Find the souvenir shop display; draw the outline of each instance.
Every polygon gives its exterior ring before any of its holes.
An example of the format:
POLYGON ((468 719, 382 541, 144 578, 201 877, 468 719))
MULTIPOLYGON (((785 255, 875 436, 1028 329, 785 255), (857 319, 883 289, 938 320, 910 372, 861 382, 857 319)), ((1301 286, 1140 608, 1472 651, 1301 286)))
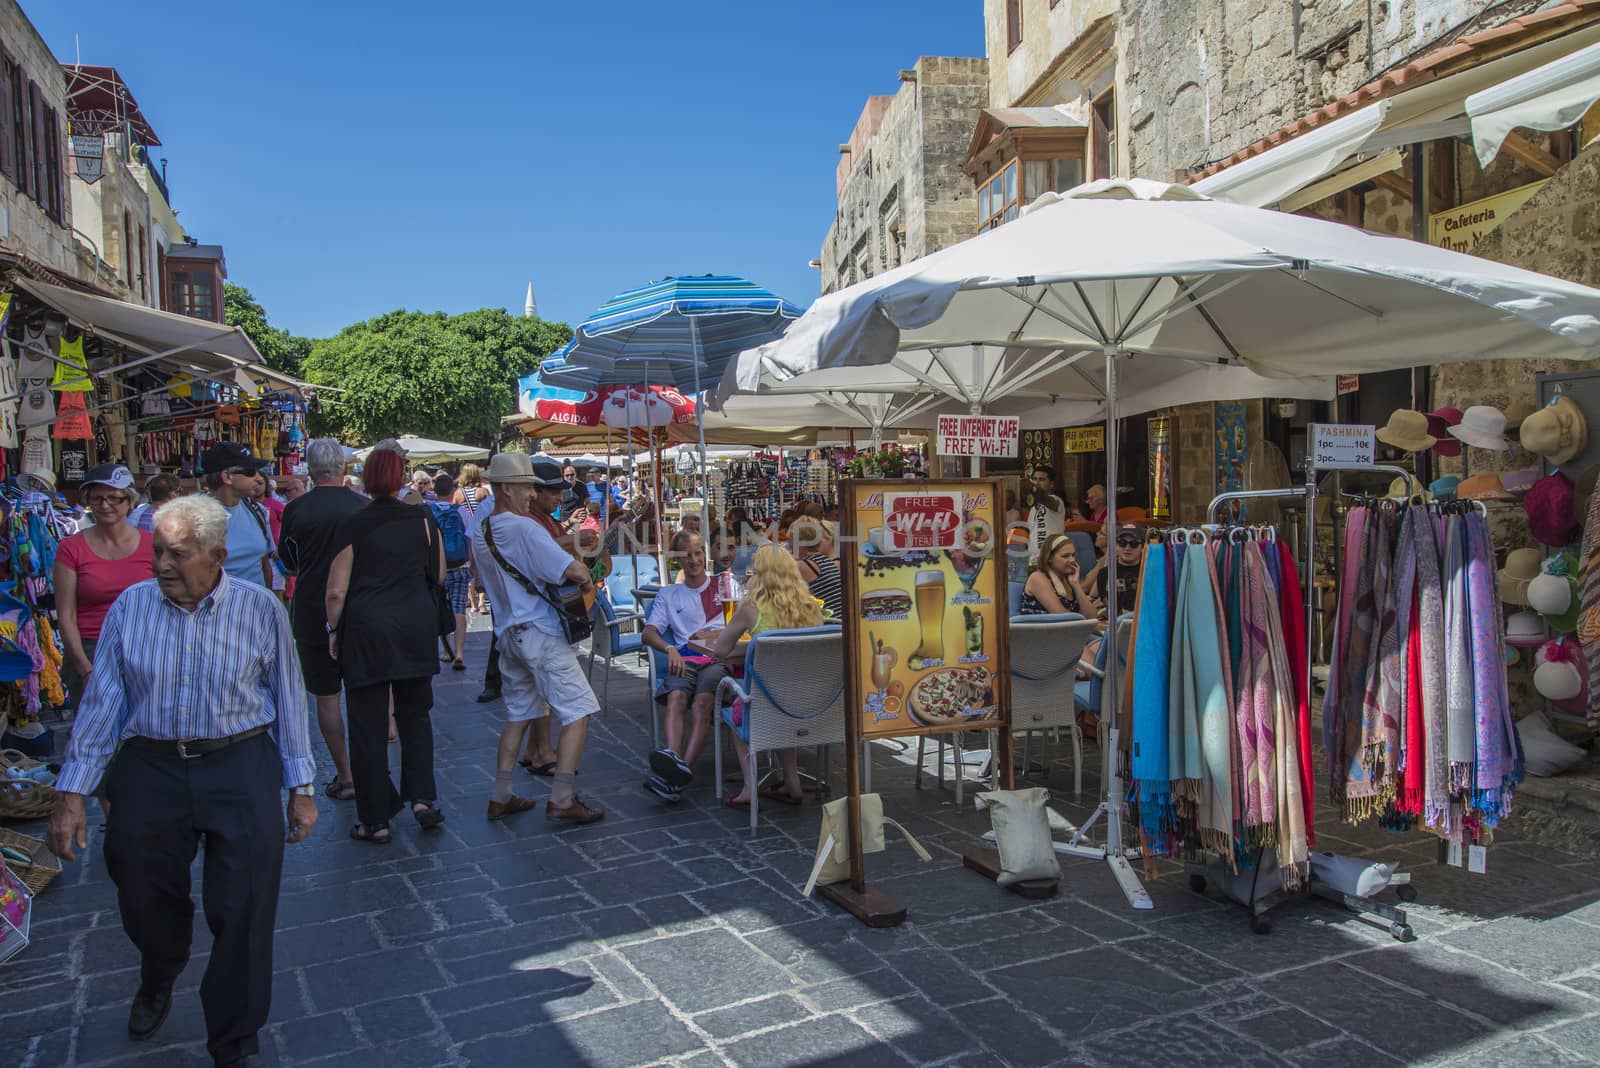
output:
POLYGON ((24 949, 28 945, 32 910, 32 895, 19 877, 10 870, 9 865, 0 863, 0 962, 4 962, 24 949))
POLYGON ((1382 443, 1405 452, 1418 452, 1433 449, 1440 439, 1430 433, 1429 418, 1418 412, 1402 409, 1392 412, 1386 425, 1376 430, 1376 439, 1382 443))
POLYGON ((1462 447, 1460 440, 1449 433, 1449 428, 1460 424, 1463 418, 1463 411, 1447 405, 1423 414, 1427 422, 1427 433, 1437 439, 1432 451, 1435 455, 1443 457, 1456 457, 1461 455, 1462 447))
POLYGON ((1448 433, 1466 445, 1502 453, 1509 453, 1510 445, 1506 437, 1507 418, 1499 409, 1485 405, 1476 405, 1465 409, 1459 423, 1448 428, 1448 433))

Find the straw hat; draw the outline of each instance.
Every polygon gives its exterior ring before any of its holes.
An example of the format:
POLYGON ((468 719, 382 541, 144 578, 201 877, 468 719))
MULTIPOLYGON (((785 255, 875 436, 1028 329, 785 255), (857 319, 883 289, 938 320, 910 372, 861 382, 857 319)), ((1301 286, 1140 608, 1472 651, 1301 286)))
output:
MULTIPOLYGON (((1390 484, 1386 496, 1398 500, 1407 500, 1408 486, 1405 477, 1397 477, 1390 484)), ((1430 501, 1434 499, 1433 493, 1428 489, 1419 487, 1416 492, 1412 494, 1409 499, 1413 501, 1417 500, 1430 501)))
POLYGON ((1470 406, 1464 413, 1460 423, 1449 428, 1449 433, 1462 442, 1471 446, 1499 451, 1507 451, 1510 447, 1506 439, 1506 417, 1498 409, 1484 405, 1470 406))
POLYGON ((1486 472, 1461 481, 1457 488, 1456 494, 1459 499, 1492 500, 1515 500, 1514 496, 1504 489, 1500 476, 1495 472, 1486 472))
MULTIPOLYGON (((1505 566, 1499 571, 1498 576, 1501 600, 1506 603, 1525 606, 1529 603, 1527 593, 1529 583, 1539 575, 1544 552, 1536 548, 1520 548, 1511 551, 1507 557, 1505 566)), ((1539 629, 1542 635, 1542 622, 1539 629)))
POLYGON ((1560 466, 1570 462, 1585 451, 1587 445, 1586 420, 1582 409, 1569 397, 1563 394, 1554 398, 1548 405, 1528 416, 1521 424, 1520 437, 1523 447, 1530 452, 1543 456, 1553 465, 1560 466))
POLYGON ((535 480, 531 459, 528 454, 521 452, 508 451, 498 453, 493 457, 487 469, 483 474, 484 479, 492 485, 511 483, 532 484, 535 480))
POLYGON ((1391 413, 1387 424, 1376 432, 1376 438, 1383 443, 1408 452, 1422 451, 1433 448, 1438 440, 1429 433, 1428 417, 1416 411, 1399 409, 1391 413))
POLYGON ((1449 427, 1459 424, 1463 416, 1462 410, 1449 406, 1443 406, 1425 414, 1428 426, 1427 432, 1438 440, 1433 451, 1438 455, 1448 457, 1460 456, 1461 451, 1461 443, 1447 434, 1449 427))

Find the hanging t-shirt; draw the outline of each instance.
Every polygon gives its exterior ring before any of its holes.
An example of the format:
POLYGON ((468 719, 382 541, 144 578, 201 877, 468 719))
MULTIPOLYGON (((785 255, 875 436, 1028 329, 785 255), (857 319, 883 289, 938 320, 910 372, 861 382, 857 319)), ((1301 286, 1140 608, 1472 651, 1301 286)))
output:
POLYGON ((25 427, 42 426, 54 422, 56 415, 54 396, 48 386, 48 379, 38 382, 30 381, 26 382, 18 416, 18 424, 25 427))
POLYGON ((78 485, 82 483, 88 468, 88 451, 85 441, 63 441, 61 449, 61 472, 63 485, 78 485))
POLYGON ((21 472, 27 474, 40 474, 54 470, 52 443, 47 430, 44 426, 32 426, 26 432, 22 447, 21 472))
POLYGON ((83 339, 81 335, 70 341, 64 337, 59 340, 58 349, 59 359, 54 368, 51 383, 53 389, 64 392, 90 392, 94 388, 88 369, 83 339))
POLYGON ((20 407, 20 381, 16 361, 8 355, 0 355, 0 448, 13 449, 18 448, 17 419, 20 407))
POLYGON ((229 519, 226 542, 227 556, 224 566, 230 576, 260 585, 266 585, 261 562, 272 550, 265 528, 265 515, 255 515, 243 500, 228 509, 229 519))

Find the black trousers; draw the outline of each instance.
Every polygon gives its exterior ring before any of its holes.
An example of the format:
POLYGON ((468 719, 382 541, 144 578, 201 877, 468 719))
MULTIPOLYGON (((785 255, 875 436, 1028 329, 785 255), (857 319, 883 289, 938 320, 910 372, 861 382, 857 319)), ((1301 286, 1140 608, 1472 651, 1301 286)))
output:
POLYGON ((273 939, 285 841, 282 765, 276 743, 265 734, 188 761, 177 754, 124 745, 105 780, 111 804, 104 851, 109 872, 116 886, 124 930, 141 953, 141 983, 161 986, 173 982, 189 960, 194 906, 189 873, 198 847, 204 841, 202 901, 213 944, 200 991, 212 1057, 220 1062, 258 1052, 258 1032, 269 1019, 273 939))
POLYGON ((370 826, 384 824, 400 812, 404 801, 433 801, 438 798, 433 765, 433 739, 430 712, 433 701, 431 676, 346 689, 349 752, 359 821, 370 826), (401 784, 397 793, 390 777, 387 750, 389 698, 392 691, 396 729, 401 751, 401 784))

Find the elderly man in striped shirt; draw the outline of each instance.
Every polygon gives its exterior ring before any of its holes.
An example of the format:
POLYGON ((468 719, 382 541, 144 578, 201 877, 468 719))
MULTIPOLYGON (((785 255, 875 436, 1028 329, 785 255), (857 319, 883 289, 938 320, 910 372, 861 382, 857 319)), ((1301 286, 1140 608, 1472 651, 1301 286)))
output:
POLYGON ((230 577, 224 570, 229 512, 213 499, 188 496, 162 506, 154 522, 154 578, 129 587, 110 607, 57 787, 61 793, 49 827, 50 846, 66 861, 87 844, 84 800, 115 755, 105 781, 111 804, 104 849, 125 931, 141 952, 141 981, 130 1010, 129 1033, 138 1040, 154 1035, 170 1009, 173 983, 189 959, 194 905, 190 888, 190 867, 200 841, 205 843, 203 906, 214 942, 200 992, 208 1030, 208 1048, 217 1065, 259 1065, 257 1033, 268 1018, 272 980, 272 943, 287 821, 289 842, 305 839, 317 820, 307 710, 294 641, 284 606, 266 587, 230 577), (290 790, 286 809, 279 797, 284 786, 290 790))

